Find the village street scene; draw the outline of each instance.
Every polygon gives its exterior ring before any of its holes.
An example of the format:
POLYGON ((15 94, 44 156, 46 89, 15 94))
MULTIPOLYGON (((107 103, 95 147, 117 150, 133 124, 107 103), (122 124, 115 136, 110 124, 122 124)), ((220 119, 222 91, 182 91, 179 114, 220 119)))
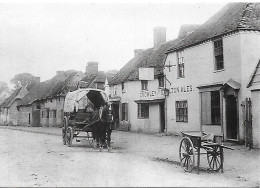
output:
POLYGON ((0 187, 199 187, 260 187, 260 181, 260 2, 222 2, 209 4, 196 2, 183 4, 175 2, 159 3, 136 2, 132 3, 94 3, 90 1, 70 2, 44 2, 34 3, 26 1, 22 3, 0 1, 0 60, 1 64, 0 75, 0 158, 1 164, 0 187))

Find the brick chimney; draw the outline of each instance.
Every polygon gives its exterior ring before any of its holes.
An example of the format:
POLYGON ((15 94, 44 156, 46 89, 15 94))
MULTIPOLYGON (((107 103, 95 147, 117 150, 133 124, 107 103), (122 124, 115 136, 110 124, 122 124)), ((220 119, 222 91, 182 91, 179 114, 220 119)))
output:
POLYGON ((154 30, 154 47, 156 48, 162 43, 166 42, 166 28, 164 27, 155 27, 154 30))
POLYGON ((98 72, 98 64, 100 63, 96 62, 88 62, 86 68, 86 72, 85 73, 86 75, 91 74, 97 74, 98 72))
POLYGON ((64 73, 64 71, 56 71, 56 75, 60 75, 64 73))
POLYGON ((134 52, 134 56, 135 56, 143 50, 144 49, 135 49, 134 52))
POLYGON ((35 77, 35 81, 36 83, 40 83, 40 77, 35 77))

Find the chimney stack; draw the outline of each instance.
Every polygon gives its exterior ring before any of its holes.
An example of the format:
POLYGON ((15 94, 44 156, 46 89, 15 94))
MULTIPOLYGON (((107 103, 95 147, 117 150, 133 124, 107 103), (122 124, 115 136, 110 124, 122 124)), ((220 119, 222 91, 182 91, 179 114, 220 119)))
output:
POLYGON ((64 71, 56 71, 56 75, 60 75, 64 73, 64 71))
POLYGON ((85 72, 86 75, 91 74, 97 74, 98 72, 98 64, 100 63, 96 62, 88 62, 86 68, 86 74, 85 72))
POLYGON ((166 42, 166 28, 164 27, 155 27, 154 30, 154 48, 156 48, 162 43, 166 42))
POLYGON ((40 83, 40 77, 35 77, 35 81, 36 83, 40 83))
POLYGON ((135 49, 134 52, 134 56, 135 56, 143 50, 144 49, 135 49))

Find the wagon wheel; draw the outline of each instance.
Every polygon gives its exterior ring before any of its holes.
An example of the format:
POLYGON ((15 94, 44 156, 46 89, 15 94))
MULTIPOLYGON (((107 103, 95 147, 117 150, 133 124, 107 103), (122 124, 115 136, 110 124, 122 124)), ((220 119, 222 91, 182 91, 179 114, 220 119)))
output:
POLYGON ((64 117, 63 123, 62 132, 62 136, 63 144, 66 145, 67 141, 66 130, 67 126, 67 122, 65 118, 64 117))
POLYGON ((73 135, 73 131, 72 127, 68 127, 67 132, 67 143, 70 148, 72 145, 73 135))
POLYGON ((207 150, 207 158, 209 166, 211 170, 216 171, 220 170, 221 166, 222 159, 221 158, 220 147, 218 146, 212 146, 212 150, 207 150))
POLYGON ((93 144, 94 140, 92 135, 90 134, 92 133, 87 132, 87 135, 88 141, 91 147, 93 144))
POLYGON ((195 159, 194 151, 194 147, 192 142, 189 137, 184 137, 181 141, 179 149, 179 155, 182 168, 186 171, 191 172, 193 170, 195 159))

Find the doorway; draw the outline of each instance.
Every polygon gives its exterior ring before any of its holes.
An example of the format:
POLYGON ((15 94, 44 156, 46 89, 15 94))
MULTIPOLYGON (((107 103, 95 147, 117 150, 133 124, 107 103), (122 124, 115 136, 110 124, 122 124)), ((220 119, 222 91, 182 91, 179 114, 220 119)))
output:
POLYGON ((238 138, 238 128, 237 111, 237 104, 236 97, 233 95, 229 95, 227 96, 226 97, 226 116, 227 134, 227 139, 232 139, 237 140, 238 138))
POLYGON ((114 129, 118 129, 119 127, 119 103, 114 103, 110 106, 112 107, 112 111, 113 117, 115 124, 114 125, 114 129))
POLYGON ((161 124, 160 128, 160 132, 165 132, 165 106, 164 102, 160 103, 159 102, 160 110, 160 126, 161 124))

